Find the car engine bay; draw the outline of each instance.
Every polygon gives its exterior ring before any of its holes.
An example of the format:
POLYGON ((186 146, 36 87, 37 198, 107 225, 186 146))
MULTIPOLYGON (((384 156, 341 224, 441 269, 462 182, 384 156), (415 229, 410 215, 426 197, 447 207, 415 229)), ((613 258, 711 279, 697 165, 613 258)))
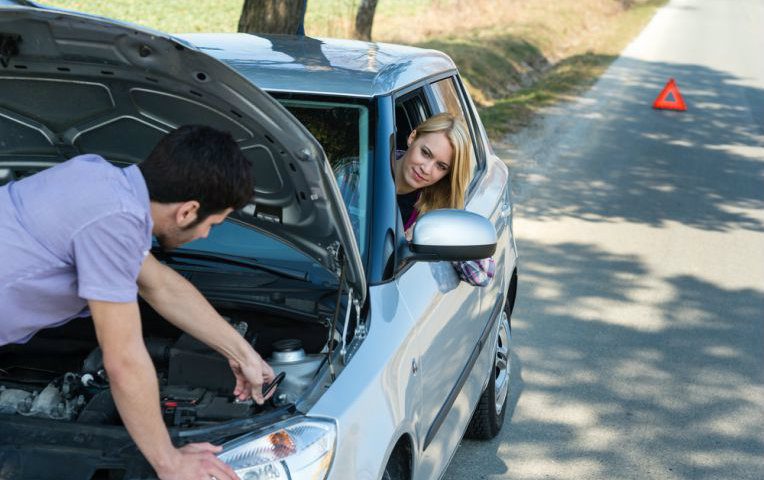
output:
MULTIPOLYGON (((257 314, 246 310, 218 310, 272 367, 277 375, 283 372, 283 379, 270 399, 262 406, 251 400, 239 401, 233 395, 235 380, 227 359, 197 340, 172 326, 146 305, 141 304, 145 344, 157 371, 162 414, 167 427, 196 427, 248 417, 296 402, 315 381, 316 374, 328 358, 328 320, 319 322, 288 318, 284 315, 257 314)), ((41 331, 26 344, 0 346, 0 415, 13 415, 84 424, 115 425, 122 424, 111 394, 108 376, 103 365, 103 354, 97 344, 91 318, 85 317, 74 320, 63 326, 41 331)))

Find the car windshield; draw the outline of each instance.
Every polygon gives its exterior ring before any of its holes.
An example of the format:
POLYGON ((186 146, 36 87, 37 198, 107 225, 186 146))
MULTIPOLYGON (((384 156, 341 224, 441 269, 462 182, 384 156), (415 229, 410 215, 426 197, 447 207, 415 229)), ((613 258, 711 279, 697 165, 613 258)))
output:
MULTIPOLYGON (((332 101, 308 99, 280 98, 280 102, 300 121, 321 144, 333 170, 351 221, 356 241, 364 263, 367 255, 368 210, 369 160, 373 156, 369 139, 369 109, 367 105, 350 101, 332 101)), ((255 259, 260 263, 287 265, 294 270, 304 268, 310 279, 326 280, 323 275, 315 275, 316 269, 321 268, 316 262, 292 247, 258 230, 231 220, 227 220, 212 230, 207 238, 194 241, 178 250, 217 253, 255 259)))
POLYGON ((369 159, 371 156, 371 147, 369 141, 369 110, 365 105, 339 101, 311 100, 290 98, 279 100, 310 132, 321 144, 333 171, 349 215, 355 236, 362 258, 366 258, 368 208, 369 159))

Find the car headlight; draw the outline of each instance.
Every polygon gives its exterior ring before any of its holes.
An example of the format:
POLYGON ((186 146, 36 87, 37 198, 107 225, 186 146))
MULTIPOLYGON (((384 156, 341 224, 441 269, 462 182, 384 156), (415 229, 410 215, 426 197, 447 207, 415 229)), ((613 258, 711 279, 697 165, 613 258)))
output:
POLYGON ((243 436, 223 445, 224 449, 218 457, 233 468, 241 480, 323 480, 327 474, 332 460, 336 442, 336 427, 334 423, 324 420, 304 418, 296 421, 292 420, 276 426, 267 433, 260 433, 243 436))

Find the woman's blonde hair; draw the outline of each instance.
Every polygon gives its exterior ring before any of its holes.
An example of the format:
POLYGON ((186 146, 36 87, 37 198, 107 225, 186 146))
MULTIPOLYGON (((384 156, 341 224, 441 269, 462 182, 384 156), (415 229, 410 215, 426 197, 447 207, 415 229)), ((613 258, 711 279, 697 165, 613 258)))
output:
POLYGON ((470 180, 472 164, 471 160, 472 152, 471 141, 467 127, 461 119, 449 113, 439 113, 427 119, 415 129, 415 139, 423 134, 434 133, 444 133, 448 139, 453 150, 453 157, 448 173, 435 184, 423 188, 416 204, 417 209, 422 215, 428 211, 443 208, 463 209, 466 190, 470 180))

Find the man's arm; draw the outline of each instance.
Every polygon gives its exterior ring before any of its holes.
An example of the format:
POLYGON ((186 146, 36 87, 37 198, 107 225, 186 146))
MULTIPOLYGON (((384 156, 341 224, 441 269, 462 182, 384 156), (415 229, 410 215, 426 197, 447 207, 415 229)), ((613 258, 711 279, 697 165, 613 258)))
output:
POLYGON ((104 366, 108 375, 111 391, 124 425, 142 453, 163 480, 193 478, 205 475, 220 479, 232 480, 238 478, 233 470, 214 455, 221 448, 206 444, 192 444, 178 450, 174 447, 162 419, 159 403, 159 390, 154 366, 145 347, 142 335, 139 309, 136 302, 128 303, 116 303, 90 300, 89 305, 99 343, 103 352, 104 366))
POLYGON ((177 327, 213 348, 228 359, 236 378, 234 394, 243 400, 251 396, 258 403, 263 403, 262 384, 273 380, 274 372, 260 357, 237 331, 223 319, 193 285, 172 269, 162 264, 152 255, 147 255, 138 278, 139 294, 162 316, 177 327))

